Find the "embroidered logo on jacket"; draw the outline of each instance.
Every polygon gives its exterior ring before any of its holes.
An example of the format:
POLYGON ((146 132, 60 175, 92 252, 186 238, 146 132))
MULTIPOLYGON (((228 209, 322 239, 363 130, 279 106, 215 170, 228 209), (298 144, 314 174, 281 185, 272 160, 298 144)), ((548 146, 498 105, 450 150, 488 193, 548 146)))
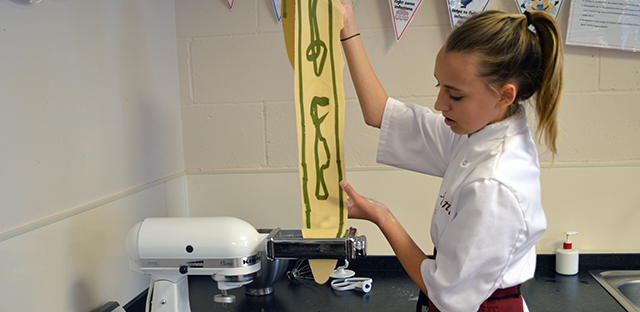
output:
POLYGON ((440 204, 441 209, 444 209, 447 213, 449 216, 451 213, 451 204, 447 201, 445 200, 446 192, 444 194, 439 196, 441 199, 439 204, 440 204))

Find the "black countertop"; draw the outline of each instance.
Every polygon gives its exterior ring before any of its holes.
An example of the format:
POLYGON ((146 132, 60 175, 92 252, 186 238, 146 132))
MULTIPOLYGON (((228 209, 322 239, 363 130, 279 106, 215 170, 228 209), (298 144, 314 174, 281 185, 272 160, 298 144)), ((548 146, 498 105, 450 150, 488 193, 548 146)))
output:
MULTIPOLYGON (((356 272, 356 277, 369 277, 373 279, 372 290, 368 293, 358 292, 353 290, 341 292, 333 290, 329 283, 322 285, 312 283, 294 284, 284 277, 275 284, 273 293, 265 296, 245 296, 244 287, 228 291, 236 297, 236 302, 226 306, 213 302, 213 296, 220 293, 215 282, 208 276, 189 276, 190 303, 192 312, 236 311, 241 312, 307 312, 330 311, 416 311, 419 290, 404 271, 394 256, 372 256, 352 262, 349 267, 356 272)), ((538 255, 538 267, 535 277, 522 285, 521 292, 531 312, 541 311, 548 312, 594 311, 621 312, 626 311, 587 271, 597 269, 611 270, 630 269, 640 269, 640 254, 619 255, 581 255, 580 273, 573 276, 557 275, 552 268, 556 257, 552 255, 538 255)), ((143 312, 146 293, 143 293, 124 307, 127 312, 143 312), (140 310, 140 301, 144 304, 140 310)))

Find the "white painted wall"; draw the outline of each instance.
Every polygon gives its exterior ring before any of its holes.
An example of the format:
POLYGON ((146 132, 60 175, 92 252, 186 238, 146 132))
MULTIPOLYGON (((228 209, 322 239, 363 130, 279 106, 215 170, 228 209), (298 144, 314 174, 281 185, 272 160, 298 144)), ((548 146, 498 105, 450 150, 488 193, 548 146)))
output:
MULTIPOLYGON (((259 227, 285 226, 301 228, 301 208, 297 174, 297 139, 294 109, 293 72, 287 58, 281 29, 268 0, 235 2, 233 12, 226 9, 221 1, 195 0, 176 0, 176 11, 185 161, 188 178, 190 211, 192 216, 230 214, 249 220, 259 227)), ((639 219, 640 122, 640 53, 583 47, 565 46, 565 91, 560 113, 561 132, 558 145, 559 153, 552 168, 549 154, 541 154, 543 201, 549 224, 548 230, 538 243, 539 253, 553 253, 562 240, 564 231, 573 230, 581 233, 573 239, 583 252, 640 252, 639 229, 633 223, 639 219)), ((388 5, 386 1, 358 1, 354 9, 368 54, 379 78, 391 96, 432 107, 437 90, 432 68, 435 56, 451 28, 445 1, 424 1, 401 41, 395 41, 388 5)), ((440 180, 388 169, 375 164, 378 131, 364 125, 349 75, 345 69, 345 91, 347 99, 345 134, 345 154, 348 180, 363 194, 386 202, 402 219, 408 230, 427 252, 432 249, 428 234, 429 220, 436 198, 440 180)), ((390 254, 390 249, 377 230, 366 224, 351 222, 368 235, 371 254, 390 254)), ((514 0, 492 0, 488 7, 518 13, 514 0)), ((567 26, 569 7, 566 1, 558 19, 564 34, 567 26)))
POLYGON ((123 239, 131 226, 146 217, 186 214, 186 201, 175 26, 175 6, 173 0, 64 0, 47 0, 31 5, 21 0, 0 1, 0 277, 1 311, 91 311, 109 299, 126 303, 148 286, 149 279, 129 270, 123 239))

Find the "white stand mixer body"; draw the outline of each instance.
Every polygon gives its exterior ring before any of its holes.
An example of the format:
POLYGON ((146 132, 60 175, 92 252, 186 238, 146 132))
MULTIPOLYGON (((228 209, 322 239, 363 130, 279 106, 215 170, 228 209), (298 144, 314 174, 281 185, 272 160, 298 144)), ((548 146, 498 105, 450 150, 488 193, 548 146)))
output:
POLYGON ((150 276, 154 282, 149 294, 153 296, 151 312, 190 312, 188 289, 188 275, 211 275, 223 292, 229 289, 237 288, 249 283, 255 278, 261 267, 260 252, 265 250, 265 239, 267 235, 258 233, 250 224, 240 219, 228 217, 211 217, 207 218, 149 218, 135 225, 128 233, 126 244, 129 257, 130 268, 134 271, 150 276))

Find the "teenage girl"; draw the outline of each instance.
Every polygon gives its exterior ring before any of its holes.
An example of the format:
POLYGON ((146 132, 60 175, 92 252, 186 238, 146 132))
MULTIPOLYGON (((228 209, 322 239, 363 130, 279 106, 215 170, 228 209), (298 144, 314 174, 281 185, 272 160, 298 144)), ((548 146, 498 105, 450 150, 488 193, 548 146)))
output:
POLYGON ((425 107, 409 103, 403 103, 388 96, 376 76, 367 58, 351 7, 351 1, 343 0, 344 14, 344 27, 341 31, 343 49, 366 123, 381 129, 377 157, 378 162, 443 178, 431 223, 431 237, 435 247, 435 259, 430 259, 415 243, 386 206, 361 196, 344 180, 340 184, 349 196, 349 217, 373 221, 384 234, 407 273, 428 298, 429 311, 528 311, 519 291, 519 285, 533 277, 536 260, 535 244, 546 228, 546 219, 541 204, 538 154, 529 130, 523 102, 532 99, 535 107, 538 134, 555 157, 556 152, 557 114, 562 88, 562 48, 559 30, 553 18, 542 12, 516 14, 488 11, 474 16, 453 30, 436 57, 434 73, 439 91, 435 105, 438 115, 425 107))

